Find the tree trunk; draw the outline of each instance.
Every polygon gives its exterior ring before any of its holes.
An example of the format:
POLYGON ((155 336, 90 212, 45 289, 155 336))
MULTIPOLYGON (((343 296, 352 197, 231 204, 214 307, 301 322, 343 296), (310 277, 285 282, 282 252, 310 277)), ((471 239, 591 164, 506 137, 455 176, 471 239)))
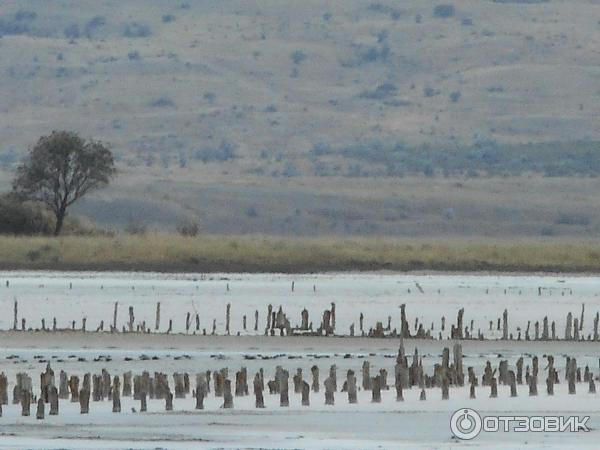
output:
POLYGON ((66 210, 62 209, 55 213, 56 217, 56 222, 54 232, 54 236, 58 236, 61 232, 66 214, 66 210))

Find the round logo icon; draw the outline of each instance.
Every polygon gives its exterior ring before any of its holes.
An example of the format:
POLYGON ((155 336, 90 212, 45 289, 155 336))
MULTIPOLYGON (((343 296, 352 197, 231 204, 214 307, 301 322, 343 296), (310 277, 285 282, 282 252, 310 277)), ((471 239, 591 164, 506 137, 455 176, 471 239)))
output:
POLYGON ((482 428, 482 420, 479 414, 474 410, 469 408, 465 408, 456 411, 452 416, 450 422, 450 427, 453 434, 456 437, 463 440, 470 440, 478 436, 482 428))

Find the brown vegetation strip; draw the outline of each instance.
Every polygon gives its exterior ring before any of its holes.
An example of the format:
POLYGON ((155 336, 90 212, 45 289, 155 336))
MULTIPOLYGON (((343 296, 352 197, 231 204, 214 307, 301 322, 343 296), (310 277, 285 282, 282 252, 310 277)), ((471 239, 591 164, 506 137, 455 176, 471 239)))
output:
POLYGON ((211 272, 287 272, 366 271, 381 270, 402 271, 425 270, 454 271, 544 272, 600 272, 600 242, 534 240, 510 241, 477 239, 417 240, 386 238, 285 238, 254 236, 214 236, 186 237, 173 234, 151 234, 143 235, 97 236, 90 237, 68 236, 57 238, 0 236, 0 269, 90 270, 107 271, 211 272))

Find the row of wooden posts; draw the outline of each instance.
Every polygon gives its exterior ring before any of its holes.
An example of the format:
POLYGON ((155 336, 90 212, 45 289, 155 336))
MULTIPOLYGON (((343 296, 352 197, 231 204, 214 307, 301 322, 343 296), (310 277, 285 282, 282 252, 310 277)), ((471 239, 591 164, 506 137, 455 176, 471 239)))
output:
MULTIPOLYGON (((245 367, 236 372, 234 382, 230 379, 228 369, 200 372, 195 375, 195 389, 191 390, 191 382, 189 373, 173 373, 173 392, 167 374, 155 372, 153 376, 147 371, 135 376, 130 371, 114 378, 104 368, 100 374, 85 373, 81 385, 79 377, 60 370, 57 387, 54 373, 49 363, 40 376, 39 398, 34 395, 32 378, 25 372, 17 373, 13 393, 12 404, 21 404, 21 415, 29 416, 32 403, 37 405, 36 418, 44 419, 46 405, 49 404, 49 415, 59 414, 59 399, 79 404, 81 414, 89 413, 91 401, 112 400, 112 412, 121 413, 121 397, 132 397, 140 402, 139 412, 147 411, 147 399, 164 399, 166 412, 173 409, 173 398, 185 399, 191 392, 197 409, 204 409, 204 400, 211 391, 211 379, 214 396, 223 398, 222 408, 233 408, 234 397, 249 396, 248 375, 245 367)), ((466 385, 461 343, 453 344, 452 359, 449 347, 443 349, 441 362, 435 364, 431 374, 426 373, 416 348, 410 364, 401 341, 394 369, 394 385, 397 401, 403 401, 403 390, 418 387, 421 401, 427 399, 427 389, 440 388, 442 400, 449 399, 450 387, 466 385)), ((535 355, 524 369, 524 357, 518 359, 514 369, 509 368, 508 360, 501 360, 496 368, 492 368, 491 362, 487 361, 481 377, 481 386, 489 388, 489 398, 498 397, 498 385, 510 385, 510 397, 517 397, 517 385, 527 384, 529 396, 538 396, 539 360, 535 355)), ((358 387, 355 371, 349 369, 339 391, 346 393, 349 404, 358 403, 357 390, 371 391, 371 402, 381 403, 381 392, 390 389, 387 370, 382 368, 372 377, 369 361, 364 361, 361 368, 362 382, 358 387)), ((279 395, 280 407, 289 406, 289 372, 277 365, 273 379, 267 381, 262 367, 255 375, 252 382, 256 408, 265 408, 264 393, 266 387, 270 395, 279 395)), ((305 381, 302 369, 298 368, 292 378, 294 394, 301 395, 301 404, 309 407, 311 393, 318 393, 321 387, 319 367, 315 365, 310 370, 311 382, 305 381)), ((587 365, 582 375, 575 358, 566 357, 565 375, 569 394, 576 394, 576 383, 583 381, 588 384, 588 392, 596 393, 595 378, 587 365)), ((334 405, 338 384, 337 367, 332 364, 323 383, 325 405, 334 405)), ((546 369, 546 393, 554 396, 554 386, 559 383, 559 373, 555 366, 553 356, 548 355, 546 369)), ((479 380, 472 366, 468 367, 466 375, 471 398, 475 398, 479 380)), ((2 412, 2 405, 8 404, 8 379, 3 372, 0 376, 0 416, 2 412)))
MULTIPOLYGON (((309 312, 305 307, 302 311, 300 325, 293 327, 288 316, 280 305, 276 312, 271 304, 267 306, 265 336, 327 336, 340 335, 353 337, 364 336, 380 338, 387 337, 398 337, 442 340, 447 327, 445 315, 441 317, 439 330, 436 337, 433 321, 429 327, 415 318, 412 332, 407 317, 405 304, 400 305, 400 328, 392 328, 392 316, 387 316, 387 325, 378 320, 373 328, 365 329, 364 314, 359 313, 359 331, 355 334, 355 324, 351 324, 348 334, 336 334, 336 304, 331 302, 331 307, 322 312, 319 326, 315 328, 309 318, 309 312)), ((509 331, 508 312, 505 308, 501 318, 489 321, 488 331, 500 335, 502 340, 554 340, 563 339, 569 341, 591 340, 596 341, 600 340, 599 324, 600 315, 597 311, 593 320, 593 332, 585 336, 583 332, 586 304, 582 304, 580 315, 575 318, 570 311, 566 317, 564 334, 560 335, 557 331, 555 321, 550 322, 546 315, 541 321, 528 321, 525 329, 517 327, 515 333, 509 331)), ((486 340, 486 335, 481 328, 475 329, 474 319, 466 326, 464 319, 464 308, 460 308, 457 314, 456 323, 450 325, 449 339, 469 339, 486 340)), ((161 303, 156 303, 154 330, 144 321, 136 322, 133 305, 128 307, 128 323, 121 327, 121 332, 144 333, 159 332, 161 320, 161 303)), ((185 316, 185 333, 208 335, 206 328, 200 329, 200 314, 187 312, 185 316)), ((15 299, 13 330, 29 331, 25 318, 18 319, 18 303, 15 299)), ((118 302, 114 302, 113 319, 108 331, 112 333, 118 332, 118 302)), ((227 303, 225 314, 225 335, 231 335, 231 304, 227 303)), ((41 319, 40 331, 60 331, 57 325, 57 320, 54 316, 51 326, 47 325, 45 318, 41 319)), ((87 331, 87 317, 82 317, 80 327, 76 327, 76 320, 71 322, 71 330, 87 331)), ((255 309, 253 329, 255 333, 259 331, 259 311, 255 309)), ((244 332, 250 331, 247 316, 242 316, 242 327, 244 332)), ((217 335, 217 321, 213 318, 211 335, 217 335)), ((103 319, 94 331, 99 332, 106 331, 103 319)), ((169 319, 166 334, 173 332, 173 319, 169 319)))

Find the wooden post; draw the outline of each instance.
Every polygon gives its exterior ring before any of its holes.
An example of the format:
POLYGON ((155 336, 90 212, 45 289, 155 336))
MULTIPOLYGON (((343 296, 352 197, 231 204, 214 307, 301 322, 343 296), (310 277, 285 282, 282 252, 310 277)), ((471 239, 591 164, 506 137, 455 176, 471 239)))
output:
POLYGON ((133 372, 129 371, 123 374, 123 388, 122 395, 123 397, 127 397, 131 396, 132 392, 132 373, 133 372))
POLYGON ((254 331, 258 331, 258 320, 259 314, 258 310, 255 310, 255 320, 254 331))
POLYGON ((330 378, 332 377, 328 377, 325 381, 324 383, 325 387, 325 404, 328 405, 334 405, 334 396, 335 388, 334 381, 330 378))
POLYGON ((568 363, 568 374, 567 378, 568 380, 568 384, 569 394, 574 395, 576 392, 576 381, 577 365, 576 360, 575 358, 571 358, 568 363))
POLYGON ((497 392, 497 381, 496 377, 492 377, 490 385, 491 389, 490 398, 497 398, 498 393, 497 392))
POLYGON ((160 326, 160 302, 157 302, 155 316, 155 331, 158 331, 160 326))
POLYGON ((134 310, 133 306, 129 306, 129 321, 128 325, 129 329, 129 332, 133 332, 134 330, 134 310))
POLYGON ((548 367, 547 366, 548 374, 546 380, 547 394, 551 396, 552 395, 554 394, 555 373, 554 366, 554 357, 551 355, 547 355, 548 367))
POLYGON ((255 398, 255 408, 265 408, 264 401, 263 391, 264 387, 261 378, 259 371, 255 375, 253 383, 255 398))
POLYGON ((447 377, 444 373, 442 380, 441 386, 442 392, 442 400, 448 400, 449 398, 449 382, 448 375, 447 377))
POLYGON ((533 375, 531 375, 530 374, 528 384, 529 382, 529 395, 532 396, 537 396, 538 393, 537 388, 537 377, 533 375))
POLYGON ((37 405, 36 415, 36 419, 41 420, 43 420, 45 415, 45 404, 43 398, 40 397, 38 400, 37 405))
POLYGON ((319 370, 318 366, 314 365, 311 367, 312 381, 312 391, 316 393, 319 392, 320 385, 319 382, 319 370))
POLYGON ((289 407, 289 372, 283 369, 279 370, 279 374, 277 382, 278 388, 280 395, 280 407, 289 407))
POLYGON ((76 376, 72 375, 69 380, 69 383, 68 383, 71 394, 71 403, 78 403, 79 401, 79 378, 76 376))
POLYGON ((378 375, 372 378, 372 402, 375 403, 380 403, 381 401, 381 377, 378 375))
POLYGON ((79 393, 80 413, 83 414, 88 414, 89 412, 89 406, 90 392, 88 388, 83 388, 79 393))
POLYGON ((165 411, 172 411, 173 409, 173 393, 169 390, 168 390, 165 395, 165 411))
POLYGON ((310 387, 309 385, 306 381, 302 381, 302 385, 301 390, 302 398, 301 402, 302 406, 310 406, 310 387))
POLYGON ((225 327, 227 335, 230 335, 230 315, 231 305, 229 302, 226 307, 226 327, 225 327))
POLYGON ((51 386, 49 389, 49 398, 50 408, 49 415, 58 415, 59 411, 59 396, 57 388, 55 386, 51 386))
POLYGON ((572 340, 572 315, 570 311, 567 315, 565 330, 565 340, 572 340))
POLYGON ((335 364, 330 367, 329 376, 329 378, 332 380, 333 386, 334 391, 337 391, 337 375, 336 370, 337 368, 335 364))
POLYGON ((112 393, 112 397, 113 405, 112 412, 115 413, 119 413, 121 412, 120 389, 120 381, 118 376, 115 376, 113 380, 112 393))
POLYGON ((294 392, 297 394, 302 392, 303 384, 302 368, 297 368, 297 373, 293 376, 294 392))
POLYGON ((139 395, 140 399, 140 412, 146 412, 147 410, 147 394, 145 391, 141 391, 139 395))
POLYGON ((13 330, 15 331, 17 330, 18 322, 18 303, 16 299, 14 301, 14 319, 13 330))
POLYGON ((111 330, 111 332, 118 332, 117 325, 117 320, 118 306, 118 302, 115 302, 114 306, 113 315, 113 320, 111 330))
POLYGON ((233 408, 233 398, 231 388, 231 380, 227 379, 224 380, 223 389, 223 396, 224 400, 223 407, 224 409, 228 409, 233 408))
POLYGON ((208 384, 205 373, 200 373, 196 375, 196 387, 195 392, 196 404, 195 409, 204 409, 203 401, 206 396, 208 392, 208 384))
POLYGON ((350 404, 354 404, 357 403, 357 397, 356 378, 354 372, 355 371, 349 370, 347 372, 347 388, 348 400, 350 404))

